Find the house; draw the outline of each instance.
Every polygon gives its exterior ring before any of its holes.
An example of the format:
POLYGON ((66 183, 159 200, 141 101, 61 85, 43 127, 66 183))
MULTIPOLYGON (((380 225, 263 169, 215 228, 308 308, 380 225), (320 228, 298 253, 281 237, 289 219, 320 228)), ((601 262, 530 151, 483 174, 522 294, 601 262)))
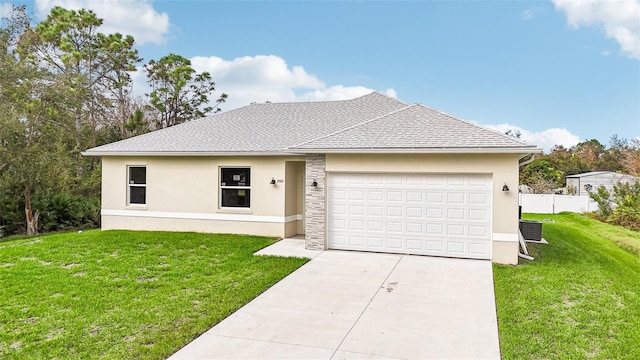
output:
POLYGON ((588 196, 590 191, 596 191, 598 187, 603 186, 610 192, 612 191, 614 185, 618 183, 631 183, 640 180, 640 178, 625 174, 608 171, 596 171, 594 172, 589 172, 567 176, 566 177, 566 183, 567 193, 571 195, 588 196))
POLYGON ((304 234, 307 249, 339 249, 484 259, 513 264, 518 260, 518 187, 519 161, 526 155, 541 150, 517 139, 461 120, 419 104, 408 104, 376 92, 351 100, 338 101, 255 104, 88 150, 83 155, 102 157, 102 228, 237 233, 284 237, 304 234))

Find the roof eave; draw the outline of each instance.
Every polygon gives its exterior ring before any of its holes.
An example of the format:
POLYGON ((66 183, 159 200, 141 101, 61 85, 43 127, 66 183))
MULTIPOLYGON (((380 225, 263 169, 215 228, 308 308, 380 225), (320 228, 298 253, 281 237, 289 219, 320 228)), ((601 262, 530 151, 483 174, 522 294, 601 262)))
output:
POLYGON ((287 149, 294 150, 300 153, 322 153, 345 154, 353 154, 357 153, 370 154, 470 154, 468 153, 476 154, 488 153, 497 154, 521 154, 542 153, 542 149, 534 147, 500 147, 454 148, 441 148, 362 148, 340 149, 287 149))
POLYGON ((102 156, 127 157, 171 157, 188 156, 192 157, 207 156, 281 156, 304 155, 304 152, 280 151, 239 152, 226 152, 204 151, 186 151, 182 152, 158 151, 86 151, 81 153, 84 156, 104 157, 102 156))

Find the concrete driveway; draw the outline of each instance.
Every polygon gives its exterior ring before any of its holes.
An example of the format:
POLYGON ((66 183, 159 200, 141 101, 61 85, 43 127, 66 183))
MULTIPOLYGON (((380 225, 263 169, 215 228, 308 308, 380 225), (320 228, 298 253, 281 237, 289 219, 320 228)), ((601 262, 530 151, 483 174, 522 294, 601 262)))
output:
POLYGON ((320 252, 309 262, 170 357, 171 360, 186 359, 500 359, 491 262, 486 261, 339 251, 320 252))

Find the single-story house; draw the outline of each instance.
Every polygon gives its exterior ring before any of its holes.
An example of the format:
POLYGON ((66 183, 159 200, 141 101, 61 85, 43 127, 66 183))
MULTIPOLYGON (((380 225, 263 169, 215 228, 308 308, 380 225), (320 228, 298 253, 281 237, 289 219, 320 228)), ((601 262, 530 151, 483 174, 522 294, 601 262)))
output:
POLYGON ((519 161, 526 155, 540 150, 513 137, 481 127, 419 104, 408 104, 375 92, 352 100, 254 104, 88 150, 83 155, 102 157, 102 228, 237 233, 284 237, 304 234, 307 249, 338 249, 482 259, 514 264, 518 257, 518 187, 519 161))
POLYGON ((625 174, 608 171, 595 171, 593 172, 589 172, 567 176, 565 176, 567 192, 569 195, 588 196, 589 192, 596 191, 598 187, 603 186, 610 192, 612 191, 614 185, 618 183, 633 183, 640 180, 640 178, 625 174))

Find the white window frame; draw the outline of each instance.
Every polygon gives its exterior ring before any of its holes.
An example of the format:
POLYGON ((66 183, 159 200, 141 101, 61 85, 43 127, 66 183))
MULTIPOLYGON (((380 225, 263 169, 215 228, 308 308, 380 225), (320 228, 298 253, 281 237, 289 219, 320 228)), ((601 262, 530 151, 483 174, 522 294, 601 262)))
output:
POLYGON ((126 193, 127 201, 127 206, 140 207, 146 207, 147 203, 147 195, 146 191, 147 183, 147 165, 127 165, 127 195, 126 193), (145 184, 135 184, 131 182, 131 168, 145 168, 145 184), (131 189, 135 187, 138 188, 145 188, 145 199, 144 203, 131 203, 131 189))
POLYGON ((219 166, 219 178, 218 185, 219 189, 218 193, 219 197, 219 209, 247 210, 250 210, 252 201, 251 196, 251 181, 252 183, 251 174, 252 170, 250 166, 219 166), (245 190, 249 191, 249 206, 223 206, 223 190, 225 189, 245 190), (247 169, 249 173, 249 186, 227 185, 223 185, 223 179, 222 172, 226 169, 247 169))

